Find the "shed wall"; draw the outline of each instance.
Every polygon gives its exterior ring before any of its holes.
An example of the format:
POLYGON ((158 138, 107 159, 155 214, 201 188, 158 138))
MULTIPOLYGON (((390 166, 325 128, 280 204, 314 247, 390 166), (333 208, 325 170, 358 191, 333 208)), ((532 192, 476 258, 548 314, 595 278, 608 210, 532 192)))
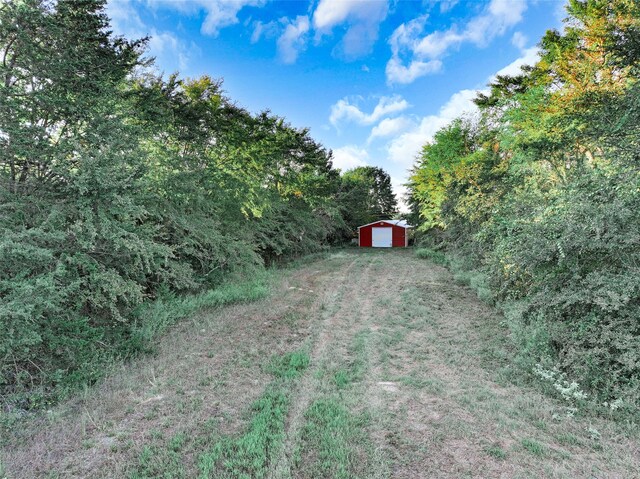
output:
POLYGON ((372 247, 372 227, 385 227, 392 228, 392 247, 407 247, 406 236, 406 229, 402 227, 382 222, 380 222, 365 226, 359 229, 359 246, 364 247, 372 247))

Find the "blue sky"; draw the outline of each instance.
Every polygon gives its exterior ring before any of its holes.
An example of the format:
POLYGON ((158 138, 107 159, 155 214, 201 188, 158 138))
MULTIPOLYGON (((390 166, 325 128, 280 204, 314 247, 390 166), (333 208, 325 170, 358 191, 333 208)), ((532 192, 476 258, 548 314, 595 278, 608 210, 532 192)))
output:
POLYGON ((408 1, 329 0, 295 1, 240 0, 110 0, 107 9, 115 33, 131 38, 150 36, 149 54, 156 57, 156 68, 165 73, 179 71, 182 77, 195 77, 205 74, 224 80, 223 87, 229 97, 253 113, 267 109, 287 119, 294 127, 308 127, 313 137, 334 152, 334 166, 345 169, 366 164, 384 167, 391 175, 396 191, 402 193, 402 185, 419 149, 440 128, 461 114, 475 110, 471 100, 496 73, 517 73, 520 65, 535 62, 537 55, 536 45, 547 29, 562 27, 564 0, 408 1))

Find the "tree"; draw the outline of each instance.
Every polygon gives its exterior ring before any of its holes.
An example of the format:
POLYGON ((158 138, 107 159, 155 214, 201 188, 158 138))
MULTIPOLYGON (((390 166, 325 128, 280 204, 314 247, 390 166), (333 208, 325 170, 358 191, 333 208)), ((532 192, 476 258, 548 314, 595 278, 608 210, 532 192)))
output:
MULTIPOLYGON (((1 155, 0 160, 0 202, 4 208, 0 220, 0 287, 2 328, 9 333, 0 340, 0 382, 17 385, 42 370, 57 375, 84 360, 76 354, 81 343, 88 350, 98 350, 108 334, 147 295, 147 279, 169 274, 164 265, 173 252, 156 238, 156 228, 147 222, 148 213, 143 200, 145 167, 139 147, 137 128, 125 120, 132 112, 128 98, 127 77, 139 63, 139 50, 144 43, 111 38, 102 1, 60 1, 53 7, 38 0, 4 3, 0 9, 0 44, 5 55, 0 70, 3 83, 0 104, 1 155)), ((89 368, 85 371, 89 380, 95 372, 89 368)))
POLYGON ((382 219, 391 219, 397 212, 397 200, 393 192, 389 174, 380 167, 364 166, 349 170, 342 174, 340 188, 337 198, 338 204, 342 210, 344 219, 350 231, 354 231, 358 226, 382 219))
POLYGON ((156 324, 140 329, 140 312, 151 302, 215 287, 231 275, 247 275, 268 263, 319 250, 344 226, 335 200, 340 174, 332 168, 331 155, 305 131, 268 112, 253 116, 224 95, 221 81, 205 76, 187 81, 174 74, 165 79, 150 72, 142 56, 146 40, 128 41, 111 35, 102 0, 23 0, 0 3, 0 182, 0 328, 0 396, 16 398, 28 390, 26 397, 36 400, 100 378, 106 362, 147 349, 148 331, 157 331, 174 318, 159 317, 156 324))
POLYGON ((439 240, 436 246, 455 254, 469 269, 477 269, 473 279, 484 296, 498 300, 505 310, 506 321, 519 348, 521 364, 558 370, 581 386, 598 405, 620 399, 632 412, 640 402, 640 362, 638 358, 640 290, 638 283, 640 208, 640 117, 637 32, 640 28, 640 3, 630 0, 570 0, 565 31, 548 31, 542 39, 540 61, 513 77, 498 77, 491 85, 490 94, 477 96, 480 118, 474 125, 459 119, 436 134, 414 166, 409 188, 423 219, 421 228, 439 240), (486 278, 484 284, 474 278, 486 278))

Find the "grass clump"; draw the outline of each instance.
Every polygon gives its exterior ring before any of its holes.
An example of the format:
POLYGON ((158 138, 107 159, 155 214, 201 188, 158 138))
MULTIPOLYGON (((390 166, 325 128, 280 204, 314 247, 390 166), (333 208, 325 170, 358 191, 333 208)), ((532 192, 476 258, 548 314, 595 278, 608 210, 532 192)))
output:
POLYGON ((304 351, 296 351, 279 356, 274 356, 268 364, 266 368, 268 372, 278 378, 287 379, 294 379, 301 375, 308 366, 310 362, 309 354, 304 351))
POLYGON ((305 414, 306 421, 302 434, 302 441, 305 451, 314 451, 310 455, 310 460, 301 461, 298 465, 306 477, 329 477, 339 479, 345 479, 357 477, 357 472, 361 465, 355 444, 362 444, 365 439, 362 435, 362 430, 367 424, 369 419, 366 414, 354 415, 336 398, 327 398, 314 401, 305 414))
POLYGON ((333 380, 335 384, 338 389, 342 389, 348 386, 352 380, 351 373, 348 369, 342 368, 336 371, 333 376, 333 380))
POLYGON ((578 446, 582 445, 582 441, 574 435, 570 433, 561 433, 556 436, 556 440, 561 444, 569 446, 578 446))
POLYGON ((265 476, 270 459, 280 446, 284 438, 284 426, 289 404, 289 398, 287 392, 278 388, 273 388, 264 393, 251 407, 252 418, 246 432, 238 438, 222 438, 213 445, 209 451, 201 456, 199 463, 202 478, 216 477, 251 478, 261 478, 265 476))
POLYGON ((285 436, 285 423, 290 403, 290 396, 294 380, 300 377, 310 364, 309 354, 304 351, 297 351, 271 358, 266 368, 275 378, 261 397, 251 406, 251 417, 247 430, 238 438, 219 438, 205 454, 201 455, 199 462, 200 478, 214 477, 219 478, 265 478, 271 459, 281 447, 285 436))
POLYGON ((445 254, 441 252, 434 250, 430 248, 420 248, 415 251, 416 256, 421 259, 428 259, 439 265, 447 265, 447 260, 445 254))
POLYGON ((485 450, 488 455, 497 459, 503 460, 507 458, 507 453, 500 446, 496 444, 493 444, 485 449, 485 450))
POLYGON ((129 475, 129 479, 150 479, 157 478, 176 479, 186 477, 186 471, 183 458, 188 439, 184 433, 178 433, 164 443, 144 446, 139 456, 137 469, 129 475))
POLYGON ((544 456, 546 453, 546 448, 541 444, 534 440, 528 439, 524 439, 520 442, 523 448, 532 454, 538 456, 544 456))

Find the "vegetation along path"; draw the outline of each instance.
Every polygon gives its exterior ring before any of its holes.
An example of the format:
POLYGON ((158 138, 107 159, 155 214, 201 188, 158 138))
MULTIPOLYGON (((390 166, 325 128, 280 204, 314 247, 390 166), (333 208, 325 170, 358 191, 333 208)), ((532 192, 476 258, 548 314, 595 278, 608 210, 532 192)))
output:
POLYGON ((95 389, 48 412, 43 419, 26 421, 26 426, 3 439, 2 462, 6 477, 180 478, 185 477, 325 478, 550 477, 637 478, 640 462, 637 433, 604 419, 567 414, 567 404, 539 393, 533 387, 513 383, 509 345, 497 312, 477 300, 471 291, 454 282, 449 271, 428 261, 417 260, 412 250, 372 251, 344 250, 284 271, 267 300, 202 312, 177 326, 161 341, 157 353, 127 365, 95 389))

